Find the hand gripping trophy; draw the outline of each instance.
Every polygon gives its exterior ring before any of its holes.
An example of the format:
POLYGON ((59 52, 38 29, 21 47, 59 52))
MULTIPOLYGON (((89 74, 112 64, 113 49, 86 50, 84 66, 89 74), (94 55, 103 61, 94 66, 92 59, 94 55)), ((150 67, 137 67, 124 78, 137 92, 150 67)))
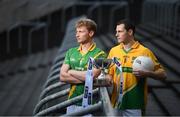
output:
POLYGON ((113 63, 112 59, 97 58, 99 59, 95 59, 93 64, 94 66, 95 67, 101 70, 101 73, 98 78, 94 80, 94 84, 93 85, 98 87, 99 86, 109 86, 109 79, 108 81, 105 77, 107 73, 108 69, 108 68, 112 67, 114 63, 113 63))

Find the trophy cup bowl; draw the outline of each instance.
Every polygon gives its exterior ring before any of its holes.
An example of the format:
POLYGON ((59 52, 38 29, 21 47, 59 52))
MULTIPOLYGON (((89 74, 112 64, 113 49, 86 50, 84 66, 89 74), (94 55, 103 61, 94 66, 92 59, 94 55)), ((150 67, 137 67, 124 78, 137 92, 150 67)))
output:
POLYGON ((111 59, 97 58, 99 59, 95 59, 94 62, 94 66, 99 69, 101 70, 101 74, 98 76, 99 77, 95 79, 93 85, 97 87, 108 86, 109 86, 110 83, 109 82, 105 77, 108 69, 109 68, 113 65, 112 59, 111 59))

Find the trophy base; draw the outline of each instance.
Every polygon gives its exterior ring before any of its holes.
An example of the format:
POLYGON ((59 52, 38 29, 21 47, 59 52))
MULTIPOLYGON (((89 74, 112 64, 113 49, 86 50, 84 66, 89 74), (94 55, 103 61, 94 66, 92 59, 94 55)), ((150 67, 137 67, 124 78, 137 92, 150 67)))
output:
POLYGON ((93 86, 96 87, 105 87, 110 86, 110 85, 109 81, 104 78, 102 79, 98 79, 94 80, 93 86))

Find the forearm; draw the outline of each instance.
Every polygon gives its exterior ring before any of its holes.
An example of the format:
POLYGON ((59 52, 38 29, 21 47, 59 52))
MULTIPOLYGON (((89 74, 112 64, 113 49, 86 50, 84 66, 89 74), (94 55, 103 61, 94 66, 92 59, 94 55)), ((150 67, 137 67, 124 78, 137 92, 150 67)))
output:
MULTIPOLYGON (((73 70, 69 70, 68 73, 74 77, 82 81, 85 81, 85 79, 87 71, 79 71, 73 70)), ((94 69, 93 70, 93 79, 98 77, 100 73, 100 70, 94 69)))
POLYGON ((150 77, 157 80, 165 80, 167 76, 165 72, 166 71, 160 70, 156 70, 158 71, 150 72, 149 73, 149 77, 150 77))
POLYGON ((73 70, 69 70, 68 73, 75 78, 82 81, 85 81, 86 71, 81 71, 73 70))
POLYGON ((74 77, 67 73, 61 73, 60 76, 60 81, 72 84, 77 84, 82 83, 84 82, 74 77))

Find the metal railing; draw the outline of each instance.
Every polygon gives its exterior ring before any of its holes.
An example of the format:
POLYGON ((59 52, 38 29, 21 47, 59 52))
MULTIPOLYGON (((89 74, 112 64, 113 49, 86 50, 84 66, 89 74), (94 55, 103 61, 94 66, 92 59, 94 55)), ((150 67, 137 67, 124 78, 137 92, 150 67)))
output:
MULTIPOLYGON (((48 108, 37 113, 35 113, 37 117, 38 116, 43 116, 48 115, 63 108, 65 108, 71 105, 76 103, 82 99, 83 97, 83 93, 82 95, 75 97, 71 99, 70 99, 58 104, 48 108)), ((94 89, 96 90, 93 90, 93 95, 97 94, 98 93, 98 89, 94 89)))

